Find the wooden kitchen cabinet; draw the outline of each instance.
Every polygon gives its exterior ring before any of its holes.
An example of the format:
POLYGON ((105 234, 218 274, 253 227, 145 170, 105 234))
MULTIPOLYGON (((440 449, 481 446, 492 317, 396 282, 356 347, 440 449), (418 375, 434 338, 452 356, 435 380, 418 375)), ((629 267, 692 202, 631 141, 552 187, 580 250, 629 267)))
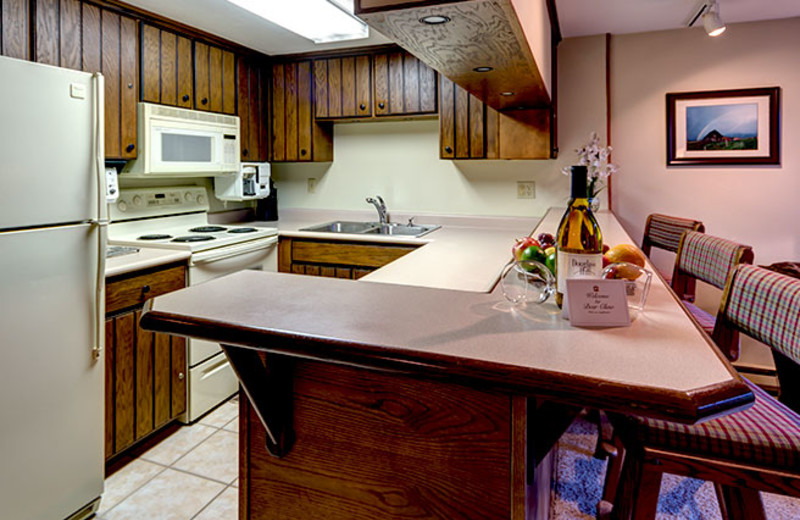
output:
POLYGON ((371 117, 373 113, 372 100, 372 57, 368 55, 358 55, 314 60, 314 84, 315 118, 320 119, 330 119, 371 117))
POLYGON ((396 244, 308 239, 282 237, 279 242, 278 249, 279 256, 278 263, 279 272, 318 276, 357 279, 413 251, 418 246, 396 244))
POLYGON ((141 72, 142 101, 186 108, 193 108, 194 95, 193 74, 193 62, 192 41, 188 38, 166 30, 147 24, 142 24, 141 35, 142 74, 141 72))
POLYGON ((478 98, 440 74, 440 158, 445 159, 549 159, 551 153, 550 130, 550 109, 530 109, 499 112, 483 103, 478 98))
MULTIPOLYGON (((35 9, 33 59, 37 62, 89 72, 102 72, 105 84, 105 159, 131 159, 136 157, 137 149, 136 113, 138 98, 139 72, 139 23, 136 19, 78 0, 30 0, 35 9)), ((3 23, 3 40, 17 41, 17 30, 3 23)), ((21 12, 20 3, 3 1, 3 12, 9 11, 14 14, 21 12)))
POLYGON ((406 51, 399 50, 394 52, 377 54, 373 57, 374 63, 375 116, 398 116, 427 114, 435 115, 437 110, 437 91, 436 72, 406 51))
POLYGON ((276 162, 328 162, 333 160, 333 128, 331 122, 318 122, 313 118, 312 65, 310 59, 272 64, 272 86, 270 110, 272 143, 271 150, 271 161, 276 162))
POLYGON ((142 305, 147 299, 185 287, 185 268, 181 264, 118 276, 107 280, 106 290, 105 403, 105 459, 110 459, 175 419, 186 410, 186 343, 185 338, 146 331, 138 327, 142 305))
POLYGON ((263 162, 269 160, 268 145, 268 118, 267 89, 268 73, 260 61, 252 57, 238 56, 237 63, 238 108, 237 112, 240 118, 240 128, 241 160, 263 162))
POLYGON ((30 30, 29 25, 30 9, 32 1, 26 0, 2 0, 0 3, 0 17, 2 32, 0 35, 0 55, 25 60, 29 59, 29 36, 30 30))
POLYGON ((186 108, 230 114, 236 114, 236 82, 235 57, 233 53, 210 44, 195 40, 149 24, 142 24, 141 36, 142 70, 142 101, 186 108))
POLYGON ((235 57, 233 53, 203 42, 195 41, 194 46, 195 109, 230 114, 236 114, 236 84, 235 57))

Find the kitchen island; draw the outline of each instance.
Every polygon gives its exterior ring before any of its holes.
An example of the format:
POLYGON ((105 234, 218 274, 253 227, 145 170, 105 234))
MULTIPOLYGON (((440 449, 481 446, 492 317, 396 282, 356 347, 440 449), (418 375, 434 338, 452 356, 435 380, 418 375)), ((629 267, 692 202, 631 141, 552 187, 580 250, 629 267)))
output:
MULTIPOLYGON (((242 518, 513 518, 545 518, 549 492, 547 453, 563 426, 562 418, 585 406, 691 423, 749 405, 752 395, 735 372, 688 317, 660 279, 654 281, 645 312, 627 328, 581 329, 569 326, 553 302, 521 309, 510 306, 499 291, 481 292, 268 273, 242 272, 154 299, 143 318, 143 327, 222 342, 250 399, 243 399, 240 429, 240 509, 242 518)), ((600 223, 608 243, 631 242, 612 215, 601 212, 600 223)), ((553 230, 561 213, 551 211, 540 224, 540 229, 553 230)))

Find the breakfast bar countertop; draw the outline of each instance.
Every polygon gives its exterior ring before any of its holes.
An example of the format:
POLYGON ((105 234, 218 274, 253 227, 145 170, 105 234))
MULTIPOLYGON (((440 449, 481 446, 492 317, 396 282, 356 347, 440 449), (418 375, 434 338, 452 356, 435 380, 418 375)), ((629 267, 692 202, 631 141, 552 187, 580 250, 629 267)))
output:
MULTIPOLYGON (((448 378, 574 404, 685 422, 694 422, 747 405, 753 398, 746 385, 703 333, 698 330, 660 278, 654 278, 645 311, 629 327, 589 329, 571 327, 551 299, 543 304, 514 309, 504 298, 499 288, 485 292, 414 286, 410 284, 344 280, 273 273, 243 272, 153 299, 141 322, 146 328, 214 340, 223 343, 313 359, 448 378)), ((602 211, 597 215, 606 240, 612 244, 631 241, 612 214, 602 211)), ((553 231, 560 217, 560 210, 550 210, 537 229, 553 231)), ((491 285, 508 257, 510 242, 505 242, 491 285)))

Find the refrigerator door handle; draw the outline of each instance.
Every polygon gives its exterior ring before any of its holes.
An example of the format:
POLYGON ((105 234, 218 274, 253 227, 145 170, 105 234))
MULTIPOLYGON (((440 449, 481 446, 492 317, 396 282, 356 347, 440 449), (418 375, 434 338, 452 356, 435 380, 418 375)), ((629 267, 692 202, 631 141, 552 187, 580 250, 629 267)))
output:
POLYGON ((106 188, 104 146, 104 78, 101 73, 94 73, 92 82, 94 93, 94 143, 95 175, 97 186, 97 220, 105 223, 108 219, 108 210, 106 196, 106 188))
POLYGON ((97 226, 98 236, 98 244, 97 251, 98 257, 94 312, 94 326, 95 336, 94 345, 92 349, 92 355, 95 360, 99 359, 104 348, 105 336, 105 276, 106 250, 108 227, 107 222, 95 222, 94 225, 97 226))
POLYGON ((108 212, 105 185, 104 126, 104 79, 102 73, 94 73, 92 83, 94 94, 94 126, 93 152, 94 158, 97 195, 97 219, 93 224, 97 226, 97 268, 94 315, 94 325, 95 337, 92 352, 93 359, 99 359, 104 348, 105 336, 105 274, 106 250, 108 227, 108 212))

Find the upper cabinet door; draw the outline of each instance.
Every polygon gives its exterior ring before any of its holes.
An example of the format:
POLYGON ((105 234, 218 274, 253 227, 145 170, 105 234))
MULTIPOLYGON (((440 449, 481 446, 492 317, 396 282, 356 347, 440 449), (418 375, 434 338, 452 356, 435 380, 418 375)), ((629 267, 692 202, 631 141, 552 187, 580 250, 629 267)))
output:
POLYGON ((233 54, 218 47, 195 40, 194 47, 195 91, 195 109, 233 114, 236 110, 236 95, 235 84, 236 78, 233 54))
POLYGON ((375 116, 390 116, 422 114, 435 114, 437 110, 437 89, 436 72, 413 56, 405 51, 390 52, 374 55, 374 68, 375 116))
POLYGON ((142 101, 186 108, 193 108, 193 67, 192 44, 190 39, 165 30, 146 24, 142 24, 141 37, 141 56, 142 69, 141 73, 142 101))
POLYGON ((0 34, 0 55, 26 60, 29 59, 29 36, 30 32, 29 21, 29 0, 2 0, 0 3, 0 21, 2 21, 2 34, 0 34))
POLYGON ((269 159, 267 143, 267 122, 266 83, 267 74, 260 63, 249 57, 239 56, 237 60, 238 109, 237 113, 240 118, 240 128, 241 160, 262 162, 269 159))
POLYGON ((366 55, 336 58, 314 60, 315 118, 320 119, 341 119, 368 117, 372 116, 372 98, 371 56, 366 55))

